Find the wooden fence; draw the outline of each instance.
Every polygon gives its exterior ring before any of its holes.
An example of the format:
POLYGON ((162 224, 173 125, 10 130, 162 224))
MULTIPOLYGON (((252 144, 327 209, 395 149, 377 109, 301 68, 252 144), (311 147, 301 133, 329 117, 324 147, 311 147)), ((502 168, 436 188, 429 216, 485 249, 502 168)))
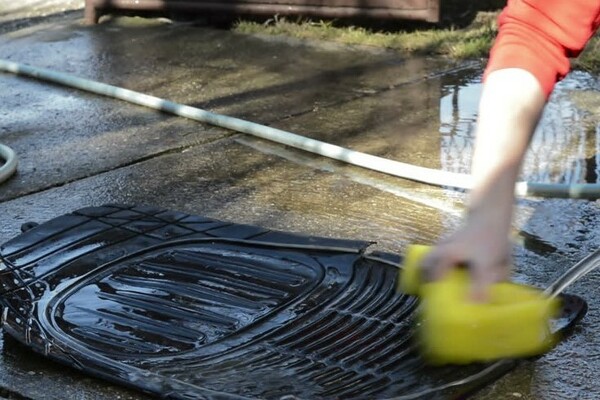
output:
POLYGON ((439 22, 439 4, 441 0, 262 0, 153 0, 85 0, 85 18, 88 23, 95 24, 103 14, 125 11, 139 11, 168 12, 172 11, 202 13, 202 12, 225 13, 235 15, 277 15, 286 16, 291 15, 312 17, 341 18, 400 19, 420 20, 430 22, 439 22))

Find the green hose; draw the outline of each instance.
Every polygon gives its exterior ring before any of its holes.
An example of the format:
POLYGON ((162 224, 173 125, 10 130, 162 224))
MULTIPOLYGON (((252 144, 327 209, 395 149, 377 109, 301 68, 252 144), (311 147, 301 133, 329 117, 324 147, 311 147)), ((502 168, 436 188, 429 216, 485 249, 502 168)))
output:
POLYGON ((4 182, 12 176, 16 172, 18 161, 15 153, 12 149, 7 146, 0 144, 0 162, 4 161, 0 168, 0 183, 4 182))
MULTIPOLYGON (((472 176, 417 166, 363 153, 274 128, 232 117, 213 113, 197 108, 180 104, 153 96, 47 69, 34 67, 0 59, 0 70, 34 78, 118 99, 216 126, 251 135, 347 163, 402 178, 438 186, 459 189, 472 189, 472 176)), ((522 197, 529 196, 567 198, 590 198, 595 199, 600 197, 600 184, 546 184, 523 182, 518 182, 515 187, 515 195, 522 197)))

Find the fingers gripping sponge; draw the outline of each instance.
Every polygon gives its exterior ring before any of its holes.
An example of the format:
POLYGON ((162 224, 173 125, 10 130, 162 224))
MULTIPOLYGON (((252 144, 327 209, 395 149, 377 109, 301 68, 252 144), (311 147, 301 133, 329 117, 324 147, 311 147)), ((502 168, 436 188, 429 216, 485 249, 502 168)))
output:
POLYGON ((428 246, 413 245, 407 249, 404 267, 401 271, 398 286, 399 291, 419 296, 421 300, 419 319, 419 336, 424 356, 433 364, 461 364, 490 361, 503 358, 525 357, 540 354, 550 349, 557 340, 550 330, 550 321, 559 311, 559 300, 545 295, 539 290, 532 287, 510 282, 495 283, 490 288, 488 301, 484 303, 477 303, 470 300, 470 278, 467 270, 457 268, 451 271, 444 279, 434 282, 422 282, 420 264, 430 249, 428 246))

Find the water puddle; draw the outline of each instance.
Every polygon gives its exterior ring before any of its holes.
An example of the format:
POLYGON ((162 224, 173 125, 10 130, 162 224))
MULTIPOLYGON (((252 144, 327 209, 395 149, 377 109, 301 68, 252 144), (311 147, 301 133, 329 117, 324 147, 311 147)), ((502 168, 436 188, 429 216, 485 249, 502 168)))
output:
MULTIPOLYGON (((558 84, 547 106, 537 129, 526 157, 520 179, 531 182, 560 183, 599 183, 599 174, 600 132, 598 128, 598 117, 600 113, 600 94, 597 80, 587 72, 572 72, 564 81, 558 84)), ((447 77, 441 88, 440 111, 440 152, 442 168, 454 172, 465 173, 469 172, 475 135, 478 104, 482 88, 480 71, 469 71, 463 75, 447 77)))

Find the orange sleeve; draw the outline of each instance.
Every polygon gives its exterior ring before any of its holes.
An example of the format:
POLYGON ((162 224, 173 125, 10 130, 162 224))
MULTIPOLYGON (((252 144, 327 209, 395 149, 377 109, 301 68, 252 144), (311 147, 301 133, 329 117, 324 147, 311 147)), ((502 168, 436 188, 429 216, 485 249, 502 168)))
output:
POLYGON ((597 29, 600 22, 600 0, 509 0, 507 5, 501 13, 498 19, 499 31, 491 51, 489 60, 484 75, 484 79, 493 71, 508 68, 522 68, 532 73, 538 80, 546 96, 550 95, 556 83, 563 78, 570 70, 569 58, 577 56, 597 29))

